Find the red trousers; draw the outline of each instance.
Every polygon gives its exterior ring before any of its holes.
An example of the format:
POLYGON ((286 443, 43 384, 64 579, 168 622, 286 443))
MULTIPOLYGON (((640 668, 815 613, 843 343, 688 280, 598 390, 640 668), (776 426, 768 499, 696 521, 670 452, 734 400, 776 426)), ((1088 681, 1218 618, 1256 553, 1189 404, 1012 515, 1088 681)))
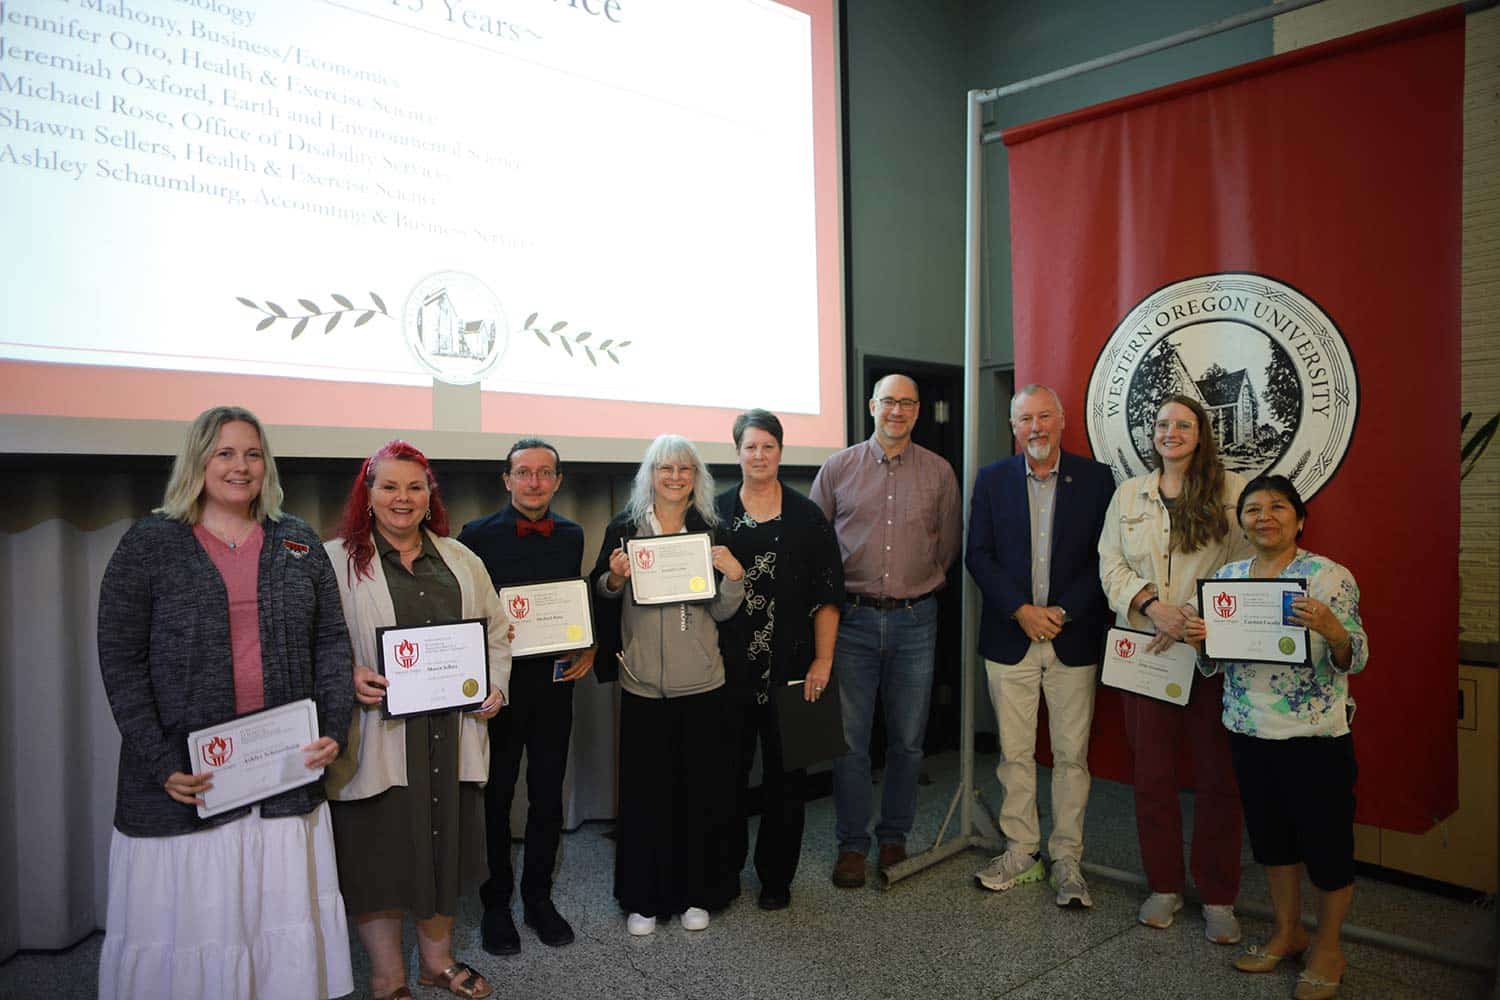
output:
POLYGON ((1230 756, 1227 733, 1222 724, 1222 678, 1195 677, 1189 704, 1181 707, 1144 696, 1121 692, 1125 723, 1134 758, 1134 799, 1139 843, 1149 887, 1153 892, 1182 893, 1185 885, 1182 820, 1178 794, 1181 784, 1178 772, 1179 748, 1185 738, 1191 765, 1195 799, 1191 859, 1192 878, 1205 905, 1233 904, 1238 893, 1243 822, 1241 805, 1230 756))

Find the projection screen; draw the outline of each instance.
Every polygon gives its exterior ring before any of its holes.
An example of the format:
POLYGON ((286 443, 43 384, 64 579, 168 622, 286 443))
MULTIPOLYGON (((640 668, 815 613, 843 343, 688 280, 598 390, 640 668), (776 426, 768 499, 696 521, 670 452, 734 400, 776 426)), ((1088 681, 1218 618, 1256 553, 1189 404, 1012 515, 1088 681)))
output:
POLYGON ((184 420, 218 402, 249 406, 274 427, 281 454, 354 457, 398 432, 440 457, 493 458, 501 435, 542 434, 566 443, 571 460, 636 460, 643 441, 665 430, 722 443, 735 412, 758 405, 779 413, 788 431, 788 461, 814 462, 845 443, 837 0, 5 0, 0 3, 0 259, 6 287, 0 346, 0 452, 172 453, 184 420))

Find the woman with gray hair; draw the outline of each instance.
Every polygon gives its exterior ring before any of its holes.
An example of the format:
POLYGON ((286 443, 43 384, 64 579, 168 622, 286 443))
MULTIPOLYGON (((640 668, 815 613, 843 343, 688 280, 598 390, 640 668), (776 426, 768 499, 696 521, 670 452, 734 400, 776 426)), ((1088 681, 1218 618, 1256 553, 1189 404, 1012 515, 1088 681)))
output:
POLYGON ((733 751, 723 738, 730 718, 716 624, 735 614, 744 598, 744 569, 722 542, 711 477, 693 443, 677 435, 662 435, 652 442, 638 470, 627 507, 610 522, 592 577, 597 597, 595 673, 604 681, 619 679, 622 687, 615 897, 629 914, 627 928, 633 936, 653 933, 658 918, 679 913, 685 930, 704 930, 711 912, 724 907, 738 894, 738 876, 726 860, 733 811, 733 751), (711 553, 718 584, 715 599, 705 604, 640 605, 624 593, 631 569, 624 545, 629 538, 704 531, 714 535, 711 553))
POLYGON ((337 878, 329 810, 317 780, 205 820, 195 811, 215 785, 212 771, 193 773, 187 733, 308 697, 315 703, 320 736, 301 748, 307 769, 328 766, 348 733, 353 695, 350 650, 333 569, 317 536, 306 523, 280 510, 282 493, 263 427, 248 409, 215 406, 196 417, 174 465, 161 507, 129 528, 109 562, 99 590, 98 647, 101 675, 121 736, 105 938, 100 957, 99 996, 333 997, 353 990, 348 934, 337 878))

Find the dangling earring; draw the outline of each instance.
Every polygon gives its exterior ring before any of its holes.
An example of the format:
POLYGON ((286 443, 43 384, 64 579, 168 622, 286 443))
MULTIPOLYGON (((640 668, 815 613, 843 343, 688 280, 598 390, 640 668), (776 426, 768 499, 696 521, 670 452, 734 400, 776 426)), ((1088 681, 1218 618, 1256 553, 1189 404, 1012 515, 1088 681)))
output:
POLYGON ((432 509, 429 507, 424 517, 424 521, 431 521, 432 517, 432 509))
POLYGON ((367 512, 368 516, 372 519, 374 518, 373 506, 367 506, 367 512))

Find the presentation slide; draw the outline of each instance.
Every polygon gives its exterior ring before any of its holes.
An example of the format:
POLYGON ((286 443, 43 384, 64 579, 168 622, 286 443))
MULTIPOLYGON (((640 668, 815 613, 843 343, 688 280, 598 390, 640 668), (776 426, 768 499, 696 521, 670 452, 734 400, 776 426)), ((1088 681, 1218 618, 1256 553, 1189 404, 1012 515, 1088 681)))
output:
POLYGON ((357 453, 393 429, 432 451, 478 458, 498 435, 539 434, 598 444, 577 457, 620 458, 664 430, 722 442, 737 411, 765 406, 786 420, 790 444, 827 451, 845 444, 836 23, 832 0, 0 0, 0 262, 7 284, 0 333, 0 451, 135 451, 176 444, 183 420, 217 402, 247 405, 291 437, 275 441, 284 454, 357 453))

